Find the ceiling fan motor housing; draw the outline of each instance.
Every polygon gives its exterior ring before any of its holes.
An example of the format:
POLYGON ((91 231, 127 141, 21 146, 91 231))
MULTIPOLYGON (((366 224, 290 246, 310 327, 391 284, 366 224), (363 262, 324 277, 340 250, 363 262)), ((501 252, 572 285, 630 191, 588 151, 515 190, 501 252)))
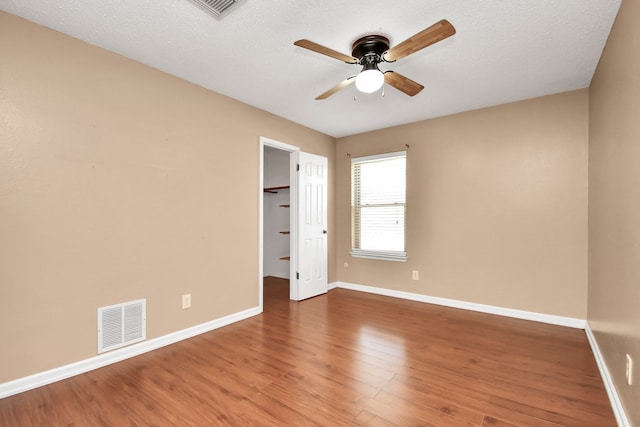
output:
POLYGON ((379 35, 367 35, 355 41, 352 47, 352 56, 359 59, 361 65, 364 65, 372 63, 376 64, 382 61, 382 54, 389 50, 389 41, 386 37, 379 35))

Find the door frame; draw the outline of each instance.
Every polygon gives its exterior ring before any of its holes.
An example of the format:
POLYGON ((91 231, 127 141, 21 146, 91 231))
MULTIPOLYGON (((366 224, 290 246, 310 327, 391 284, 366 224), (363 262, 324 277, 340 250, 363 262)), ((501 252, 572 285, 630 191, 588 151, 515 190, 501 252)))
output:
POLYGON ((293 300, 298 300, 298 284, 296 279, 296 275, 298 258, 298 190, 297 167, 300 149, 301 148, 265 137, 260 136, 259 141, 259 184, 258 188, 259 194, 259 264, 258 272, 259 294, 259 306, 261 313, 263 310, 263 287, 264 283, 263 279, 264 267, 264 196, 264 150, 266 146, 289 152, 289 161, 290 209, 290 287, 289 298, 293 300))

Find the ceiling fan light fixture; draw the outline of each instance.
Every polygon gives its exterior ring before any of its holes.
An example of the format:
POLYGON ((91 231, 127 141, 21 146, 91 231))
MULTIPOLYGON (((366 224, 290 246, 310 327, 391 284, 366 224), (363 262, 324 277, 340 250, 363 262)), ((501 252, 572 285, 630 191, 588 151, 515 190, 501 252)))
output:
POLYGON ((355 84, 358 91, 365 93, 372 93, 378 90, 383 86, 384 80, 384 75, 380 70, 376 68, 366 69, 359 73, 355 80, 355 84))

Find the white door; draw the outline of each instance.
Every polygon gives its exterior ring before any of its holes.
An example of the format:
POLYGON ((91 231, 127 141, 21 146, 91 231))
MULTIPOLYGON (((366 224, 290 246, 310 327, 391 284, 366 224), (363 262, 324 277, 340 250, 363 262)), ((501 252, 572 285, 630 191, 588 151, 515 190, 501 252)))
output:
POLYGON ((298 301, 325 293, 328 289, 327 262, 327 158, 321 156, 300 152, 299 157, 300 169, 298 175, 298 255, 298 301))

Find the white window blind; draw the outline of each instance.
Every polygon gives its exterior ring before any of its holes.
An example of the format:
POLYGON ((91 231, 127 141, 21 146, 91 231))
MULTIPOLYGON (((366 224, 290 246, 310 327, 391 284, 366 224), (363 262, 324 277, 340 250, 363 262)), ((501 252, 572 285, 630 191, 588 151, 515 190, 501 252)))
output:
POLYGON ((352 182, 351 196, 352 218, 352 256, 400 261, 407 261, 405 246, 406 184, 406 151, 365 157, 353 158, 351 162, 352 182))

